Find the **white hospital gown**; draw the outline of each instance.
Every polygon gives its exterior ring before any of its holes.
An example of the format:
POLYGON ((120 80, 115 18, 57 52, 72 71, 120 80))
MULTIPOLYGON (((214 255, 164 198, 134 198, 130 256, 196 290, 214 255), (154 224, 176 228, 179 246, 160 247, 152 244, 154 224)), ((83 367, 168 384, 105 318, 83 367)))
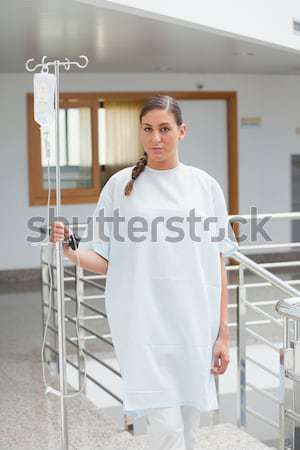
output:
POLYGON ((94 214, 94 219, 102 209, 106 218, 118 212, 123 221, 116 228, 116 222, 105 222, 104 231, 108 241, 100 235, 96 226, 92 249, 109 260, 105 294, 106 307, 113 343, 123 380, 122 389, 124 413, 136 417, 144 416, 147 408, 164 407, 180 405, 191 405, 203 412, 219 408, 214 377, 209 371, 213 365, 213 345, 219 331, 221 290, 220 252, 227 256, 239 248, 228 222, 227 208, 221 187, 213 177, 203 170, 180 162, 175 168, 160 170, 146 166, 135 182, 130 196, 124 196, 124 189, 131 176, 133 166, 121 170, 113 175, 103 187, 94 214), (196 217, 202 216, 201 222, 196 222, 194 235, 190 230, 187 218, 192 209, 196 217), (216 217, 218 221, 210 224, 208 232, 202 221, 209 216, 216 217), (226 232, 222 241, 213 241, 212 236, 217 236, 221 228, 226 232), (128 233, 129 220, 137 217, 131 227, 132 235, 128 233), (200 236, 200 240, 194 240, 194 236, 200 236))

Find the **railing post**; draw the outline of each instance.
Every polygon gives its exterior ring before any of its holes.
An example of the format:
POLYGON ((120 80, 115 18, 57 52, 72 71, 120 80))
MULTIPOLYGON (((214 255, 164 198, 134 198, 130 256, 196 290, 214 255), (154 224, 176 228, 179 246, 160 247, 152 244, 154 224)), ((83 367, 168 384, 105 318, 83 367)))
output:
MULTIPOLYGON (((54 267, 55 265, 55 251, 54 247, 51 246, 50 251, 50 257, 48 252, 51 276, 50 282, 52 283, 52 287, 51 302, 53 307, 51 315, 52 315, 52 322, 53 326, 57 331, 58 327, 58 317, 57 312, 53 309, 58 306, 57 305, 55 292, 54 288, 57 284, 56 283, 56 271, 54 267)), ((57 333, 52 333, 53 337, 53 346, 57 351, 58 349, 58 337, 57 333)), ((58 354, 55 354, 55 359, 56 363, 55 367, 56 373, 57 375, 59 372, 59 361, 58 354)))
MULTIPOLYGON (((299 323, 300 325, 299 319, 294 319, 294 340, 293 344, 294 350, 294 371, 296 375, 300 376, 300 346, 299 323)), ((295 412, 298 414, 300 413, 300 381, 293 381, 293 404, 295 412)), ((300 424, 298 421, 294 421, 294 450, 300 450, 300 424)))
MULTIPOLYGON (((54 329, 58 330, 58 319, 57 312, 53 309, 57 307, 55 291, 54 289, 56 285, 56 270, 54 270, 54 249, 52 246, 47 248, 47 261, 49 265, 49 269, 46 266, 48 281, 49 279, 49 284, 48 289, 50 289, 50 284, 52 284, 52 289, 51 296, 47 295, 49 306, 51 301, 52 309, 50 315, 52 322, 54 329), (49 275, 49 270, 50 270, 51 278, 49 275)), ((51 359, 56 362, 50 366, 54 373, 58 376, 59 370, 59 362, 58 355, 54 353, 54 357, 51 359)), ((58 338, 57 333, 51 333, 52 338, 50 342, 51 342, 54 349, 58 350, 58 338)))
MULTIPOLYGON (((76 315, 78 312, 79 322, 84 324, 82 319, 84 316, 85 308, 81 306, 81 302, 83 301, 84 297, 84 280, 83 282, 84 271, 77 263, 75 266, 75 276, 76 290, 75 288, 76 296, 76 315)), ((84 330, 78 325, 78 336, 77 347, 78 369, 78 390, 84 381, 84 363, 81 355, 79 349, 79 344, 83 348, 85 348, 85 340, 83 339, 86 334, 84 330)), ((83 391, 84 395, 86 395, 86 385, 83 391)))
MULTIPOLYGON (((218 410, 214 410, 212 414, 211 425, 218 424, 220 423, 220 409, 216 409, 218 410)), ((215 379, 216 389, 218 402, 220 402, 220 394, 219 389, 220 391, 219 380, 219 376, 215 375, 214 377, 215 379)))
MULTIPOLYGON (((52 312, 50 309, 51 300, 49 287, 50 285, 50 279, 48 266, 45 264, 48 260, 48 253, 49 249, 45 246, 41 246, 40 258, 41 260, 41 284, 42 316, 42 321, 43 337, 45 333, 46 322, 49 313, 51 317, 52 312), (49 304, 47 309, 46 304, 49 304)), ((46 346, 49 341, 46 340, 45 343, 44 353, 43 357, 52 372, 54 367, 56 371, 56 356, 54 356, 52 351, 46 346)), ((52 340, 55 348, 55 342, 56 334, 51 333, 52 340)), ((52 270, 51 266, 49 270, 52 270)), ((49 338, 48 334, 47 336, 48 340, 49 338)))
POLYGON ((240 262, 239 271, 239 281, 237 301, 237 378, 238 376, 237 385, 237 396, 238 426, 245 429, 246 423, 246 302, 246 291, 244 279, 244 265, 240 262))
MULTIPOLYGON (((50 268, 52 276, 52 282, 54 289, 52 289, 52 304, 54 308, 53 307, 52 314, 52 322, 53 326, 57 331, 58 329, 58 320, 57 307, 58 305, 56 292, 57 282, 56 264, 55 257, 55 250, 53 247, 53 251, 51 248, 50 261, 50 268)), ((58 333, 53 333, 54 334, 54 338, 53 345, 54 343, 54 347, 58 352, 58 333)), ((56 373, 59 374, 59 356, 57 352, 56 357, 56 373)))
POLYGON ((292 357, 289 340, 289 321, 288 317, 283 317, 283 346, 280 350, 280 365, 279 376, 280 374, 279 383, 279 428, 279 450, 286 450, 286 444, 290 444, 292 449, 294 449, 293 440, 293 433, 290 434, 289 439, 287 437, 287 428, 288 422, 286 419, 285 411, 286 397, 286 383, 285 370, 291 368, 290 365, 291 357, 292 357))

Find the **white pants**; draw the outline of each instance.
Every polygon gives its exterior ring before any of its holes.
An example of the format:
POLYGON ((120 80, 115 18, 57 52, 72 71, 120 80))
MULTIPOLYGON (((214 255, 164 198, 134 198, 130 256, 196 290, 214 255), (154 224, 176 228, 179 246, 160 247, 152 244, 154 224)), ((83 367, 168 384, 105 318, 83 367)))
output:
POLYGON ((149 443, 147 450, 196 450, 196 430, 199 426, 200 422, 200 411, 193 407, 186 405, 176 407, 152 408, 146 410, 146 415, 148 427, 149 443))

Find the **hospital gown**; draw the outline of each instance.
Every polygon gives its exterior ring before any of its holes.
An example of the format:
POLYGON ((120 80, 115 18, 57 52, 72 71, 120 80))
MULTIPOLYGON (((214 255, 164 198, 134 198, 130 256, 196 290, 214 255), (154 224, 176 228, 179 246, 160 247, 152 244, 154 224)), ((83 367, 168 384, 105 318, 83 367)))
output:
POLYGON ((203 412, 219 408, 214 377, 209 371, 213 365, 213 346, 218 334, 220 317, 221 277, 220 251, 227 257, 239 247, 228 224, 227 208, 222 190, 218 182, 204 170, 180 162, 176 167, 164 170, 154 169, 147 166, 135 181, 131 195, 125 197, 124 189, 131 176, 133 166, 123 169, 112 175, 102 189, 94 215, 94 234, 91 248, 109 261, 107 274, 105 296, 106 308, 113 343, 122 376, 123 413, 135 417, 143 416, 147 408, 191 405, 203 412), (100 230, 100 211, 113 220, 104 222, 104 237, 100 230), (188 218, 192 216, 202 218, 194 222, 193 233, 188 218))

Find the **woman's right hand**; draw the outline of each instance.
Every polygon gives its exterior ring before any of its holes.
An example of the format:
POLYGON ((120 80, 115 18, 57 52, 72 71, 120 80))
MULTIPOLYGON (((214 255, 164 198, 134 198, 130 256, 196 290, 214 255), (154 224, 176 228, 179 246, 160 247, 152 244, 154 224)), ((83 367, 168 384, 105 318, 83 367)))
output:
POLYGON ((65 241, 68 240, 68 239, 70 235, 69 229, 65 226, 63 222, 59 222, 59 221, 53 223, 51 227, 50 240, 53 243, 55 243, 61 240, 65 241))
MULTIPOLYGON (((67 242, 64 242, 63 250, 64 256, 66 256, 73 264, 77 264, 81 267, 89 271, 102 274, 106 274, 108 266, 108 261, 92 250, 90 249, 79 249, 75 251, 69 246, 67 242)), ((65 226, 63 222, 56 221, 51 225, 50 240, 53 244, 59 241, 68 241, 71 234, 67 226, 65 226)))

